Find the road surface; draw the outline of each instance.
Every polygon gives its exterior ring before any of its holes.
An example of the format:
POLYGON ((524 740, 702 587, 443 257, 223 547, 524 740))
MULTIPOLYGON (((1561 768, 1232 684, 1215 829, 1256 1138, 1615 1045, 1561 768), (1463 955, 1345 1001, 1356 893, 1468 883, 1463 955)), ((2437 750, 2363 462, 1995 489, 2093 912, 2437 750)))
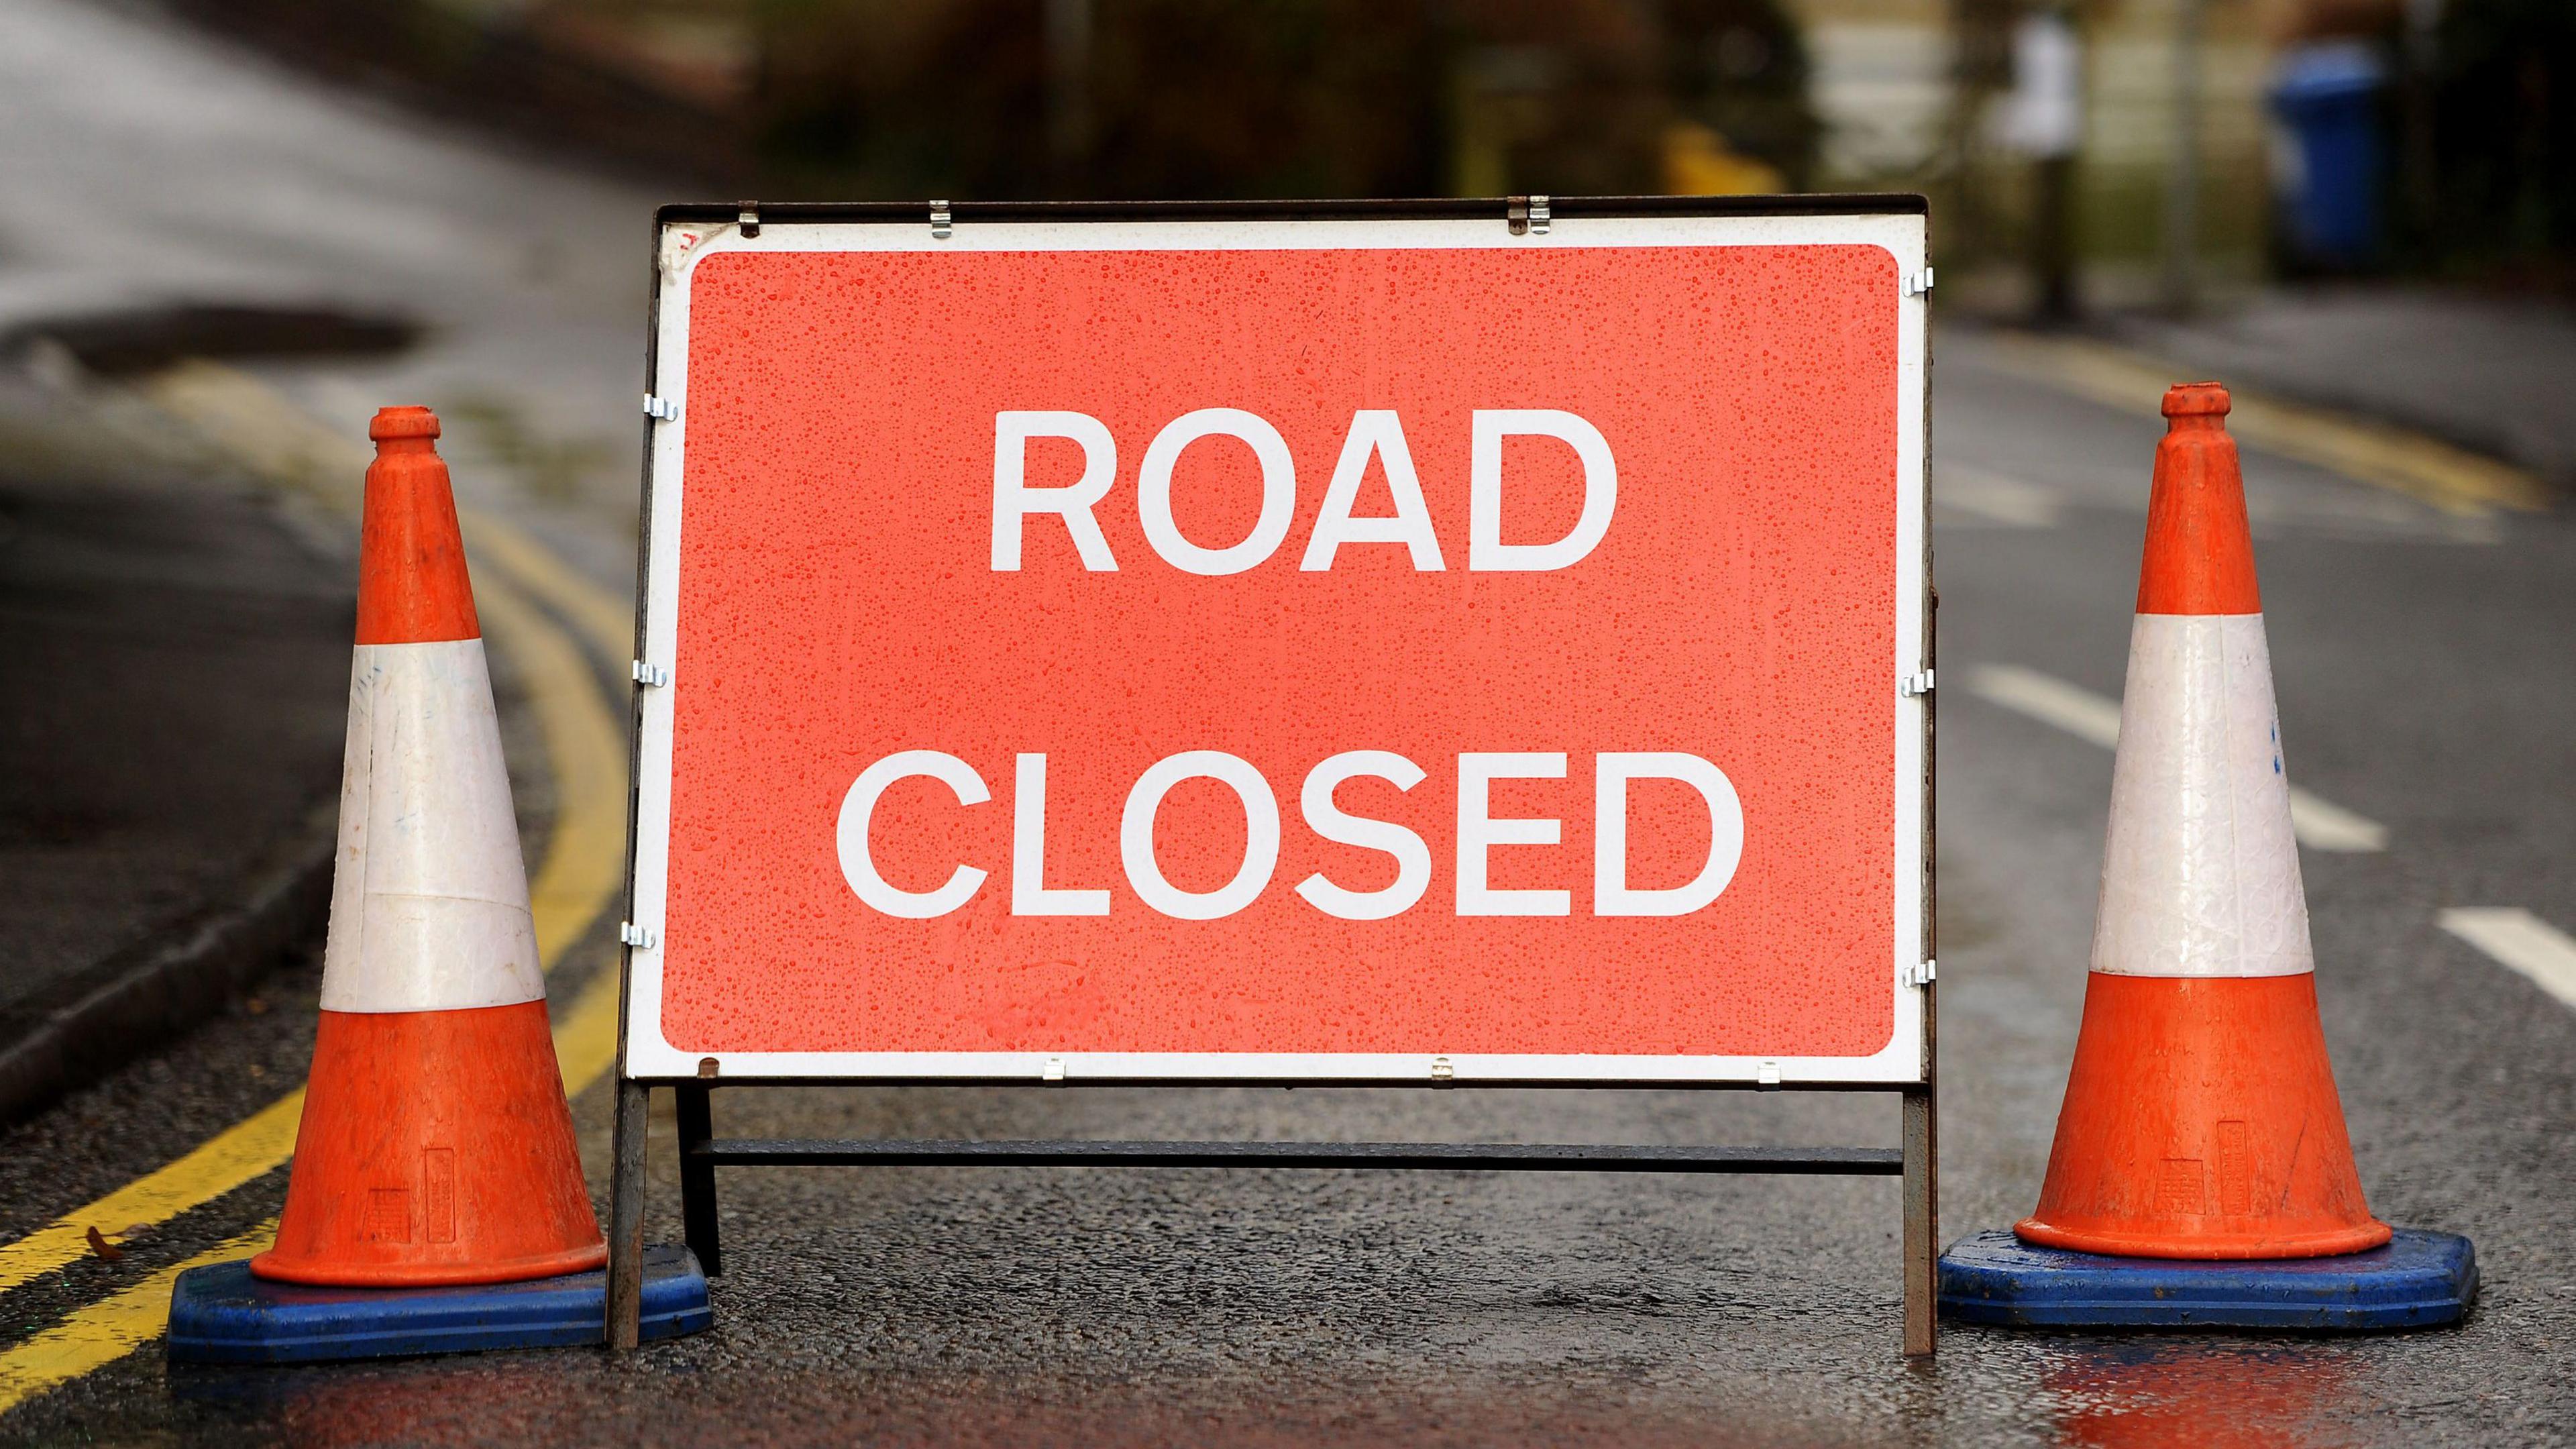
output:
MULTIPOLYGON (((199 1443, 1306 1442, 2546 1444, 2576 1432, 2576 811, 2576 650, 2568 647, 2576 533, 2567 514, 2494 507, 2422 479, 2340 476, 2329 440, 2293 429, 2247 439, 2246 464, 2291 773, 2297 785, 2326 1028, 2372 1207, 2388 1221, 2472 1235, 2487 1287, 2461 1329, 2371 1339, 2101 1339, 1949 1328, 1934 1364, 1899 1358, 1893 1181, 1279 1172, 764 1170, 727 1176, 716 1330, 618 1363, 584 1350, 287 1370, 171 1371, 155 1339, 168 1269, 256 1234, 278 1207, 319 973, 309 957, 187 1039, 0 1138, 0 1442, 179 1437, 199 1443)), ((12 320, 77 306, 232 298, 402 312, 429 330, 396 359, 203 370, 133 386, 289 485, 328 493, 375 404, 422 401, 446 408, 503 684, 564 1054, 593 1187, 605 1192, 607 1121, 599 971, 612 965, 624 769, 598 747, 622 731, 645 226, 655 192, 568 171, 316 86, 187 31, 55 0, 0 7, 0 305, 12 320)), ((2034 1205, 2081 1002, 2110 771, 2101 722, 2121 686, 2152 446, 2154 393, 2100 358, 1948 325, 1936 332, 1944 1239, 2009 1223, 2034 1205)), ((717 1128, 726 1135, 1317 1137, 1894 1145, 1894 1099, 1740 1094, 971 1089, 720 1093, 717 1128)), ((653 1239, 677 1239, 668 1103, 658 1103, 653 1239)))

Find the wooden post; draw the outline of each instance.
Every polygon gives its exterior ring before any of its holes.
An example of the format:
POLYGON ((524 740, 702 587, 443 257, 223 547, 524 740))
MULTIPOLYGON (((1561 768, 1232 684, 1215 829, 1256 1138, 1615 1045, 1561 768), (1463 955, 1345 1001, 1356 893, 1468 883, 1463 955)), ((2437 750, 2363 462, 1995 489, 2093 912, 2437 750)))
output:
POLYGON ((1903 1100, 1902 1149, 1904 1154, 1903 1197, 1903 1271, 1904 1353, 1909 1357, 1931 1356, 1935 1351, 1937 1332, 1937 1172, 1936 1168, 1937 1094, 1930 1085, 1905 1093, 1903 1100))
POLYGON ((615 1115, 609 1239, 610 1254, 606 1292, 606 1341, 612 1352, 632 1352, 640 1343, 644 1202, 649 1086, 620 1076, 616 1084, 615 1115))

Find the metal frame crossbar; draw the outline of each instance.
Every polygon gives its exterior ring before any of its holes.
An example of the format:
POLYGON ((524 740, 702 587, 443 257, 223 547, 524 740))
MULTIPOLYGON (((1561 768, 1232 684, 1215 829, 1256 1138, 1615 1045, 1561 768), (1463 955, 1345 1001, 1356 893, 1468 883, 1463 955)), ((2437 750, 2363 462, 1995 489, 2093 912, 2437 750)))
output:
POLYGON ((677 1086, 683 1220, 687 1244, 710 1276, 723 1271, 714 1173, 720 1167, 787 1166, 1328 1169, 1335 1170, 1567 1171, 1618 1173, 1904 1176, 1908 1167, 1904 1149, 1847 1147, 1369 1142, 1060 1140, 889 1140, 721 1139, 711 1136, 711 1087, 687 1082, 677 1086))
MULTIPOLYGON (((616 1181, 641 1184, 650 1087, 660 1084, 674 1089, 684 1238, 708 1276, 724 1271, 715 1171, 720 1167, 809 1166, 1062 1168, 1194 1168, 1568 1172, 1896 1177, 1902 1179, 1904 1342, 1909 1357, 1933 1351, 1936 1184, 1934 1165, 1935 1096, 1930 1086, 1903 1089, 1900 1147, 1256 1141, 788 1139, 714 1137, 712 1126, 713 1081, 685 1080, 658 1083, 628 1079, 619 1082, 616 1181)), ((641 1241, 641 1192, 621 1191, 613 1209, 612 1241, 641 1241)), ((625 1298, 612 1271, 610 1299, 612 1339, 625 1298)))

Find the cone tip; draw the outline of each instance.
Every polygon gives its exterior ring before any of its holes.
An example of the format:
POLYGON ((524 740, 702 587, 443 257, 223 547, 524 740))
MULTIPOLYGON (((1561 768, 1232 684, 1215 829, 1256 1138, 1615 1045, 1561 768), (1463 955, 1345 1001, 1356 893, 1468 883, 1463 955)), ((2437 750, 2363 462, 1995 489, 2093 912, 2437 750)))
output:
POLYGON ((2224 416, 2231 411, 2231 397, 2223 384, 2215 381, 2177 383, 2168 389, 2162 401, 2162 414, 2169 418, 2192 416, 2224 416))
POLYGON ((357 641, 361 645, 456 641, 481 637, 446 465, 436 452, 439 420, 426 406, 380 408, 370 423, 369 434, 379 450, 367 469, 362 521, 357 641))
POLYGON ((386 406, 379 409, 369 425, 369 438, 379 443, 401 439, 436 438, 441 434, 440 422, 432 410, 424 406, 386 406))
POLYGON ((2236 448, 2223 423, 2231 401, 2224 386, 2216 382, 2190 382, 2169 387, 2162 404, 2169 431, 2156 450, 2137 611, 2152 614, 2252 614, 2261 608, 2236 448))

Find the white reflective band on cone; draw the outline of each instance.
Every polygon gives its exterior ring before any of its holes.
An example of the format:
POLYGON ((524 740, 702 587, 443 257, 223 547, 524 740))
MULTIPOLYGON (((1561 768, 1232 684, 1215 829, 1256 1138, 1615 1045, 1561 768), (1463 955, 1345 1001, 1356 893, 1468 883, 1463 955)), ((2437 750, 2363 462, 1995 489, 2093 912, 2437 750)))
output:
POLYGON ((2314 965, 2262 615, 2142 615, 2134 622, 2091 967, 2096 972, 2154 976, 2248 977, 2310 973, 2314 965))
POLYGON ((339 834, 320 1006, 340 1012, 391 1012, 489 1007, 540 999, 544 990, 522 858, 481 639, 359 646, 355 650, 339 834))

